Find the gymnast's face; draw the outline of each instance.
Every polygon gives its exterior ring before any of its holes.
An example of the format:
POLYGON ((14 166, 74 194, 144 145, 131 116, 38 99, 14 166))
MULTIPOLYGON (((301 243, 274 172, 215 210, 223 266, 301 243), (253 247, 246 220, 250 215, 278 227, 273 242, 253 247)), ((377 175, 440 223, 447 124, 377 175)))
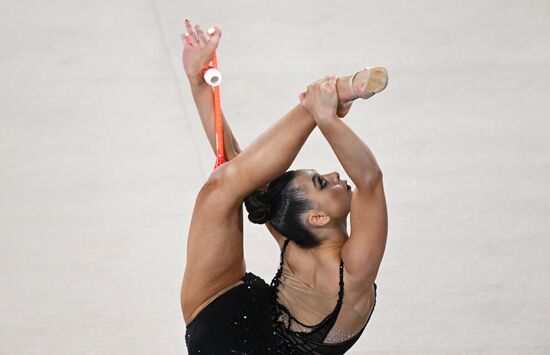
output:
POLYGON ((294 179, 295 185, 300 188, 312 203, 312 211, 310 212, 323 214, 329 217, 329 219, 321 219, 317 221, 310 219, 310 223, 314 223, 319 222, 318 226, 322 226, 330 221, 334 222, 344 220, 347 216, 351 207, 352 191, 346 180, 340 180, 340 176, 337 172, 321 175, 316 171, 311 168, 306 170, 300 170, 294 179))

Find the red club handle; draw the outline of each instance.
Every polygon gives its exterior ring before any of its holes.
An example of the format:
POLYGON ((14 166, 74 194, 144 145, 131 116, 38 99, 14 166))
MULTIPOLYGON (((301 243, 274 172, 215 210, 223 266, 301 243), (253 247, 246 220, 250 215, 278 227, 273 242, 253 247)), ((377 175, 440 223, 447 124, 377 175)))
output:
MULTIPOLYGON (((216 156, 216 160, 215 164, 214 169, 226 162, 224 144, 223 124, 221 108, 220 91, 219 85, 215 85, 217 86, 213 86, 213 94, 214 116, 215 120, 216 142, 217 151, 216 156)), ((212 65, 205 69, 204 72, 211 68, 219 69, 218 68, 217 54, 215 50, 211 61, 212 65)))

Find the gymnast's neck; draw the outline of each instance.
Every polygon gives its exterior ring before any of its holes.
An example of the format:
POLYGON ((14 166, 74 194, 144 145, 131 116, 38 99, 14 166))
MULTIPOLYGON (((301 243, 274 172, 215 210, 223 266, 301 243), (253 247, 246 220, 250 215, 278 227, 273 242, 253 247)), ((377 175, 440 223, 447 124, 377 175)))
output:
POLYGON ((316 233, 321 240, 321 244, 314 248, 307 250, 318 260, 328 260, 335 259, 340 260, 340 253, 342 248, 345 243, 349 238, 346 228, 339 228, 335 226, 332 228, 324 228, 316 233))

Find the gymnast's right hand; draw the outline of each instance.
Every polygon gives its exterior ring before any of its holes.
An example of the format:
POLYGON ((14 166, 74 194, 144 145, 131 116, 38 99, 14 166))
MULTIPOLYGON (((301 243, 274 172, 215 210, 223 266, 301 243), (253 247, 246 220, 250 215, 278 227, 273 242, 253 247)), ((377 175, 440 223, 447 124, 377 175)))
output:
POLYGON ((205 34, 201 29, 199 25, 195 25, 194 29, 189 20, 185 20, 185 24, 187 33, 180 35, 184 45, 182 58, 184 69, 191 83, 204 83, 203 74, 203 69, 208 66, 217 47, 221 36, 221 28, 218 26, 214 27, 215 32, 211 35, 205 34))
POLYGON ((337 117, 336 112, 338 101, 338 96, 336 86, 337 77, 334 75, 330 75, 307 86, 307 90, 301 102, 310 112, 313 115, 316 122, 321 119, 337 117))

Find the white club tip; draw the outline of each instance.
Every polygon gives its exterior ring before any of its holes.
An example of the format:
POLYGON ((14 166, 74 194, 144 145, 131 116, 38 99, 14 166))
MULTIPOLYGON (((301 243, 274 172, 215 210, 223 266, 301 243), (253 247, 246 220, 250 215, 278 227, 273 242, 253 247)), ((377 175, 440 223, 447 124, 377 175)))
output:
POLYGON ((221 84, 222 78, 220 71, 214 68, 211 68, 205 72, 204 77, 205 80, 207 84, 213 87, 218 86, 221 84))
POLYGON ((213 35, 216 31, 217 30, 213 27, 212 27, 208 29, 207 32, 208 35, 213 35))

